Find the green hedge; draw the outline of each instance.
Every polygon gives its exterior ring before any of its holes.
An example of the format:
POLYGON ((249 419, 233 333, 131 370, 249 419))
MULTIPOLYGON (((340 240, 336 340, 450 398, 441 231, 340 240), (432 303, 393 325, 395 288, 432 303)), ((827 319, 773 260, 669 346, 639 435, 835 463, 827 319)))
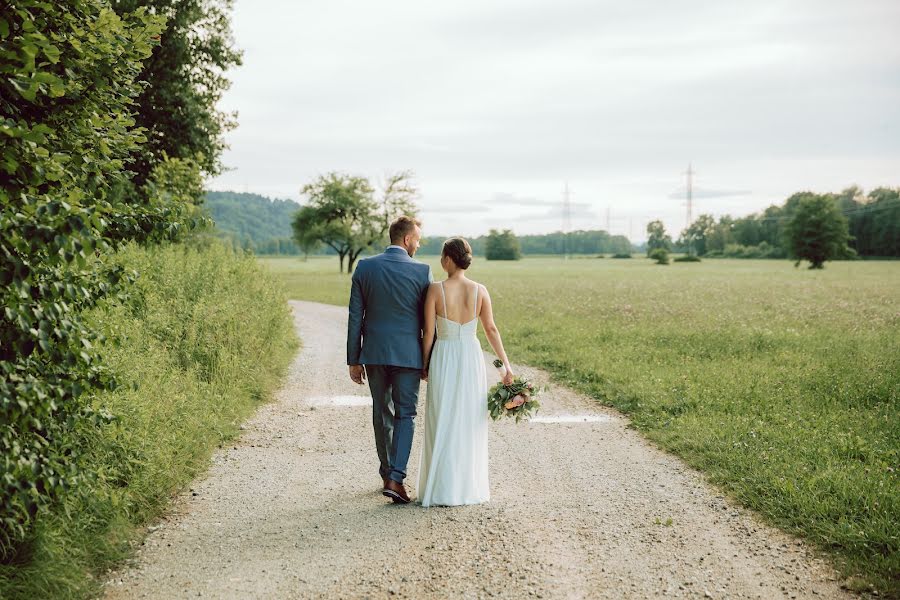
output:
POLYGON ((270 396, 298 346, 282 286, 260 268, 253 257, 237 255, 219 243, 207 240, 145 249, 132 244, 112 257, 110 261, 140 273, 126 298, 107 301, 88 316, 107 337, 100 354, 121 385, 115 390, 94 396, 94 407, 111 412, 115 421, 74 444, 91 471, 88 481, 39 515, 26 543, 0 569, 0 598, 80 598, 98 592, 101 572, 128 554, 129 541, 141 536, 140 526, 162 512, 173 495, 206 467, 212 450, 236 433, 239 424, 270 396))

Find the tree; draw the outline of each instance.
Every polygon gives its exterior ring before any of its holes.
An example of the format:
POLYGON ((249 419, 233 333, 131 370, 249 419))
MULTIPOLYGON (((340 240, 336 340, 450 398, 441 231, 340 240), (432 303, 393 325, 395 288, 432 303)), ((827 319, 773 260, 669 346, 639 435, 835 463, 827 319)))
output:
POLYGON ((722 252, 727 245, 733 243, 734 239, 732 231, 734 219, 728 215, 723 215, 719 220, 712 232, 708 236, 706 242, 706 252, 722 252))
POLYGON ((803 260, 809 260, 811 269, 822 269, 825 261, 846 256, 851 252, 848 247, 849 235, 847 220, 841 213, 833 197, 817 195, 810 192, 805 192, 791 197, 795 200, 793 214, 785 229, 786 239, 791 257, 796 259, 795 267, 803 260))
POLYGON ((380 200, 374 199, 374 190, 366 178, 333 172, 320 177, 303 187, 302 192, 310 200, 295 214, 293 222, 294 238, 299 247, 307 252, 322 244, 329 246, 339 255, 339 272, 344 272, 344 260, 347 259, 347 273, 352 273, 353 266, 361 253, 386 239, 391 222, 401 215, 415 216, 417 211, 414 201, 418 193, 412 181, 413 175, 409 170, 387 176, 380 200))
POLYGON ((854 247, 860 255, 881 256, 900 256, 900 189, 877 188, 864 197, 860 195, 846 208, 854 247))
POLYGON ((151 13, 165 17, 165 30, 160 34, 158 47, 145 63, 138 79, 147 83, 138 96, 135 117, 138 126, 146 130, 147 142, 132 154, 133 163, 130 167, 136 174, 134 180, 137 186, 143 185, 164 153, 173 158, 198 160, 204 174, 215 175, 221 171, 220 157, 226 146, 222 135, 236 126, 236 114, 218 110, 217 104, 231 83, 223 74, 230 68, 241 64, 241 52, 235 49, 229 18, 233 0, 112 0, 113 7, 120 14, 126 14, 145 6, 151 13))
POLYGON ((871 225, 871 242, 867 248, 871 255, 900 257, 900 188, 877 188, 869 193, 867 198, 866 207, 871 225))
POLYGON ((382 185, 382 214, 383 218, 381 234, 385 242, 389 242, 387 236, 391 222, 401 215, 414 216, 417 212, 416 202, 419 193, 413 182, 414 172, 407 170, 387 175, 382 185))
POLYGON ((666 234, 663 222, 656 220, 648 223, 646 230, 648 235, 647 246, 647 255, 649 256, 652 251, 657 248, 662 248, 668 251, 672 246, 672 241, 669 235, 666 234))
POLYGON ((682 232, 682 238, 679 244, 687 246, 690 254, 695 253, 702 256, 708 251, 708 239, 715 234, 716 224, 712 215, 706 214, 699 216, 689 227, 682 232))
POLYGON ((487 260, 517 260, 521 259, 521 252, 518 240, 511 230, 505 230, 501 232, 495 229, 491 229, 486 239, 485 248, 485 255, 487 260))

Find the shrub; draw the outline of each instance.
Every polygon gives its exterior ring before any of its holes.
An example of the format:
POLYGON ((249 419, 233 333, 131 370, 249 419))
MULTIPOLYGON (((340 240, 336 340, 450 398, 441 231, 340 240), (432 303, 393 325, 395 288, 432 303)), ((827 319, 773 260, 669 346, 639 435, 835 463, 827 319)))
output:
POLYGON ((673 262, 701 262, 701 260, 698 256, 694 255, 684 255, 673 259, 673 262))
POLYGON ((754 259, 769 258, 777 259, 786 257, 786 252, 783 248, 770 245, 767 241, 763 241, 756 245, 727 244, 723 250, 710 251, 703 256, 706 258, 717 258, 721 257, 754 259))
POLYGON ((505 230, 501 232, 497 230, 491 229, 485 243, 485 256, 487 260, 517 260, 521 259, 521 251, 518 239, 511 230, 505 230))
POLYGON ((651 250, 648 256, 651 259, 655 260, 657 264, 665 265, 669 264, 669 255, 668 251, 664 248, 655 248, 651 250))
POLYGON ((612 258, 617 259, 628 259, 633 257, 630 253, 616 253, 612 255, 612 258))
POLYGON ((71 0, 56 3, 25 0, 0 5, 0 95, 3 117, 0 121, 0 305, 0 406, 0 559, 10 556, 40 510, 88 476, 80 467, 81 457, 69 441, 109 420, 86 402, 85 393, 115 385, 96 350, 103 339, 82 320, 81 313, 113 293, 128 279, 128 272, 98 264, 97 257, 110 252, 121 240, 167 237, 179 220, 168 212, 168 204, 128 204, 112 192, 127 176, 125 161, 145 138, 131 116, 132 99, 141 91, 137 78, 161 31, 163 19, 142 9, 119 17, 104 0, 71 0))

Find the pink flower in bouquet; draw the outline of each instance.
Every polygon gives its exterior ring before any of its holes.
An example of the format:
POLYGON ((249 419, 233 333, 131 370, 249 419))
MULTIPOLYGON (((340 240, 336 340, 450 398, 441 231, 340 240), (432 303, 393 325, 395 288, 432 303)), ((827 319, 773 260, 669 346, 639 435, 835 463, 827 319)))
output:
POLYGON ((526 400, 524 396, 520 394, 518 394, 510 400, 504 405, 507 410, 511 410, 517 408, 523 404, 524 404, 526 400))

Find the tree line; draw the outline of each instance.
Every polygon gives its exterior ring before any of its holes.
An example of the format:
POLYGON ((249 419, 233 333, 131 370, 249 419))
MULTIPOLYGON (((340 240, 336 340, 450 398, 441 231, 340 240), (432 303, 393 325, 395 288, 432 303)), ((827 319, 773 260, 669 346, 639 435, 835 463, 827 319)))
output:
MULTIPOLYGON (((568 254, 589 255, 627 253, 632 252, 633 246, 626 236, 612 235, 602 230, 579 230, 567 233, 559 231, 546 234, 535 234, 516 236, 520 252, 524 255, 563 255, 568 254)), ((439 254, 445 238, 440 236, 428 236, 422 240, 421 252, 428 255, 439 254)), ((469 238, 474 254, 483 256, 487 254, 487 241, 491 238, 490 234, 469 238)), ((495 231, 494 235, 503 235, 504 232, 495 231)))
POLYGON ((802 205, 819 204, 818 213, 834 211, 844 220, 848 238, 845 246, 853 252, 845 252, 839 257, 848 258, 853 256, 876 257, 900 257, 900 188, 877 188, 866 194, 858 187, 854 186, 837 193, 816 194, 811 192, 800 192, 792 195, 781 206, 773 205, 761 212, 738 218, 725 215, 716 220, 713 216, 706 214, 699 216, 681 235, 678 241, 670 245, 675 251, 692 252, 700 256, 752 258, 786 258, 791 255, 790 225, 802 205))
MULTIPOLYGON (((347 257, 349 269, 361 255, 377 252, 386 242, 387 213, 398 214, 398 206, 390 207, 390 187, 383 189, 381 198, 374 197, 374 187, 366 179, 332 172, 303 188, 312 203, 303 220, 298 222, 297 205, 287 200, 272 200, 251 194, 228 192, 209 192, 207 202, 221 235, 230 239, 233 245, 260 254, 330 254, 347 257), (362 227, 365 222, 379 223, 377 227, 362 227)), ((837 194, 815 194, 808 192, 793 194, 782 206, 773 205, 761 212, 742 217, 701 215, 673 241, 659 220, 648 224, 648 253, 656 248, 706 257, 785 258, 793 255, 787 235, 789 225, 803 202, 820 202, 824 208, 834 206, 847 223, 847 249, 834 252, 836 257, 869 256, 900 257, 900 189, 878 188, 865 195, 859 187, 850 187, 837 194)), ((629 255, 635 248, 625 236, 614 236, 601 230, 517 236, 511 231, 493 231, 470 239, 475 254, 500 259, 517 258, 523 255, 629 255)), ((412 215, 417 211, 413 200, 418 194, 410 173, 404 173, 402 181, 407 197, 403 206, 412 215)), ((444 236, 427 236, 421 240, 420 254, 439 255, 444 236)))

